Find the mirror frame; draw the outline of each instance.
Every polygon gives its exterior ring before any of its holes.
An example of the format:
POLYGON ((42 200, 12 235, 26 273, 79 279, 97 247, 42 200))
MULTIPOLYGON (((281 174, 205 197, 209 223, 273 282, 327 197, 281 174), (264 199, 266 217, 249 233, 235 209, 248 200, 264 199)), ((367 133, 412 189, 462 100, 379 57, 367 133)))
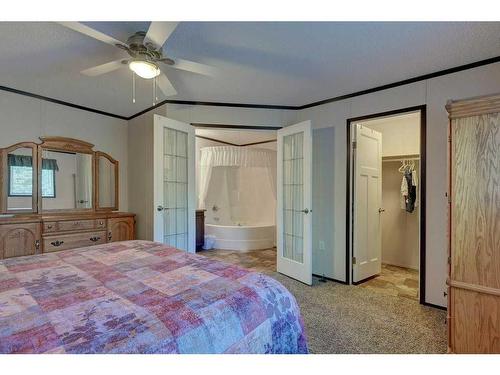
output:
POLYGON ((95 166, 95 200, 95 204, 94 206, 96 211, 114 211, 118 210, 119 203, 119 187, 118 189, 119 181, 119 162, 113 158, 108 154, 100 151, 96 151, 94 160, 95 166), (106 207, 101 207, 99 204, 99 160, 100 156, 106 158, 114 166, 115 172, 115 187, 114 185, 115 193, 115 202, 114 206, 106 207))
POLYGON ((7 171, 4 173, 0 173, 0 213, 26 213, 24 214, 36 213, 39 211, 38 202, 38 183, 39 179, 38 166, 38 158, 37 154, 38 150, 38 145, 33 142, 21 142, 0 150, 0 155, 1 165, 0 171, 7 171), (32 154, 33 177, 32 190, 32 207, 28 210, 8 210, 8 185, 9 177, 3 177, 8 175, 8 154, 13 151, 20 148, 32 148, 32 154))
MULTIPOLYGON (((66 212, 91 212, 95 211, 95 201, 96 203, 95 194, 96 189, 95 178, 95 158, 94 156, 95 152, 91 149, 95 146, 91 143, 71 138, 54 136, 52 137, 40 137, 42 143, 38 145, 38 165, 42 166, 42 154, 44 150, 55 151, 62 151, 74 153, 79 153, 90 154, 92 158, 91 164, 92 172, 92 207, 90 208, 53 209, 44 209, 42 202, 42 195, 41 182, 38 186, 38 192, 39 212, 43 213, 66 212)), ((38 181, 41 181, 41 168, 38 168, 38 181)))

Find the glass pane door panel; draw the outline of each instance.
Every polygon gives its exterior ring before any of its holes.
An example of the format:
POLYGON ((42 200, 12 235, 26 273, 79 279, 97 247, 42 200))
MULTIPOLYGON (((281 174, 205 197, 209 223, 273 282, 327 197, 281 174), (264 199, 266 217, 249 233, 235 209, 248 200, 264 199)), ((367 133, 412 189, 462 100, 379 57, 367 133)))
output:
POLYGON ((187 150, 187 144, 188 140, 187 133, 169 128, 164 128, 164 180, 163 184, 164 194, 164 243, 180 249, 187 250, 188 226, 188 220, 187 209, 188 205, 187 186, 187 171, 188 167, 187 150))
POLYGON ((303 219, 303 203, 304 199, 303 195, 304 191, 303 170, 303 133, 298 133, 285 136, 283 140, 283 155, 281 155, 283 162, 283 236, 283 257, 302 263, 303 261, 303 228, 304 224, 303 219))

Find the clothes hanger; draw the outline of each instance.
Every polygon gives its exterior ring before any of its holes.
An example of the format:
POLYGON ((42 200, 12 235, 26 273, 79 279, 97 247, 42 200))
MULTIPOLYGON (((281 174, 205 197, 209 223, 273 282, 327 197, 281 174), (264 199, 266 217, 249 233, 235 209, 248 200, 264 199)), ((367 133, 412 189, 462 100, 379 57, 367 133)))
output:
POLYGON ((404 173, 405 164, 405 160, 402 160, 401 163, 402 163, 398 170, 400 173, 404 173))

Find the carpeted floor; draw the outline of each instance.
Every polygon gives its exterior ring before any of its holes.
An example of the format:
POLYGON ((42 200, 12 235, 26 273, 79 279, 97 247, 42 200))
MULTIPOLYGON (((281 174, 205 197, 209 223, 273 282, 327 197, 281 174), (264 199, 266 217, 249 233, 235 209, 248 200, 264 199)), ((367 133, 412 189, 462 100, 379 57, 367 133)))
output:
POLYGON ((370 289, 357 286, 350 286, 330 281, 321 284, 316 278, 312 287, 275 272, 275 265, 269 264, 275 250, 269 249, 260 254, 256 252, 239 253, 220 250, 199 252, 199 254, 260 271, 280 281, 295 297, 301 309, 308 336, 310 353, 445 353, 447 348, 446 333, 446 311, 420 305, 416 301, 399 296, 385 295, 370 289), (266 261, 262 266, 258 267, 258 260, 262 256, 266 261))

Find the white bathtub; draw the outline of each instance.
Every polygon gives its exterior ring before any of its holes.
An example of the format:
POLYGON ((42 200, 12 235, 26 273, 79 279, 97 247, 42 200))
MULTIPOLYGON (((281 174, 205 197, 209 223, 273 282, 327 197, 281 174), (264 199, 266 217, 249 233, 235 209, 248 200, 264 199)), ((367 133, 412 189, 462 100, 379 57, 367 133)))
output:
POLYGON ((219 249, 244 251, 251 250, 265 249, 272 248, 275 244, 276 228, 274 224, 249 225, 235 226, 233 225, 229 226, 225 225, 205 224, 205 235, 213 235, 216 239, 214 248, 219 249))

